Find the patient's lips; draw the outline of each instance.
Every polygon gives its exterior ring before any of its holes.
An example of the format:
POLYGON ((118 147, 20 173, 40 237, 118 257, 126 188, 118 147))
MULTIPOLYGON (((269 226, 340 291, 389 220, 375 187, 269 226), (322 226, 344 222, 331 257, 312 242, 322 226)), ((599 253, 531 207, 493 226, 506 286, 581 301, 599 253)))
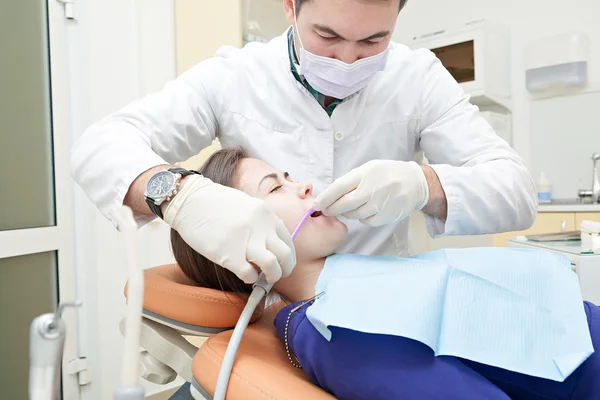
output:
POLYGON ((321 211, 314 211, 311 215, 312 219, 313 218, 319 217, 323 215, 321 211))

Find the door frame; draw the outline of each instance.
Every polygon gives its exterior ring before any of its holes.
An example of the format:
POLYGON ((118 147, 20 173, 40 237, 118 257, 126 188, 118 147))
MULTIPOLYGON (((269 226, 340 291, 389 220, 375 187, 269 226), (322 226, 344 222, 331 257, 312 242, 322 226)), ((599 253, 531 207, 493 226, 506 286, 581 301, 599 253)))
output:
MULTIPOLYGON (((74 226, 73 183, 70 173, 71 121, 70 114, 67 33, 69 20, 65 18, 64 5, 55 0, 47 0, 47 25, 50 72, 51 120, 53 151, 56 226, 0 231, 0 258, 14 257, 52 251, 57 252, 58 294, 58 301, 71 301, 76 299, 74 252, 74 226)), ((62 367, 62 394, 64 399, 80 399, 80 394, 77 376, 67 374, 67 363, 77 357, 77 312, 67 309, 62 316, 66 325, 66 335, 62 367)), ((23 180, 27 179, 25 174, 23 180)))

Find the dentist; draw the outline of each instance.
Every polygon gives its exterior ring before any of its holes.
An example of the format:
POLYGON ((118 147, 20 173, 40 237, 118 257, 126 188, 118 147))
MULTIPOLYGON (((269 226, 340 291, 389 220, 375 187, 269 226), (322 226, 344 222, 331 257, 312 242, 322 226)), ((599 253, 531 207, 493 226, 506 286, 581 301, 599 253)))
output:
POLYGON ((223 48, 213 57, 196 65, 156 93, 144 97, 88 128, 74 146, 72 157, 72 176, 104 215, 114 221, 114 211, 122 203, 132 208, 140 226, 160 216, 195 250, 250 283, 258 277, 252 263, 265 273, 270 282, 290 274, 295 264, 295 253, 289 232, 261 201, 234 189, 218 185, 191 171, 175 168, 173 164, 197 154, 217 137, 224 146, 243 145, 253 156, 288 172, 293 179, 313 182, 317 196, 314 207, 328 215, 339 215, 349 228, 349 236, 340 251, 379 255, 408 255, 408 217, 414 210, 423 210, 430 235, 477 235, 525 229, 531 225, 538 208, 534 184, 520 157, 492 129, 433 53, 390 42, 397 16, 407 0, 284 0, 284 9, 291 26, 283 35, 266 44, 250 43, 242 49, 223 48), (421 165, 423 152, 430 163, 421 165))

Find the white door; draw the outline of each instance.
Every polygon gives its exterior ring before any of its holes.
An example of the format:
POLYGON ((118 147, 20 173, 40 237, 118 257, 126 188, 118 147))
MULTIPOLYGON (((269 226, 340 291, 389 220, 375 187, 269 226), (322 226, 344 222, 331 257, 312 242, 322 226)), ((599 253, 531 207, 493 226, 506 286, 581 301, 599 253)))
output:
MULTIPOLYGON (((0 348, 0 397, 8 399, 28 399, 29 337, 29 325, 36 316, 56 310, 58 302, 75 300, 73 217, 73 184, 69 174, 70 131, 66 34, 67 24, 72 23, 65 18, 64 5, 54 0, 20 0, 16 1, 0 1, 0 348)), ((67 330, 63 367, 65 372, 68 361, 77 357, 76 312, 69 308, 64 314, 67 330)), ((80 398, 76 377, 63 372, 60 398, 71 400, 80 398)))

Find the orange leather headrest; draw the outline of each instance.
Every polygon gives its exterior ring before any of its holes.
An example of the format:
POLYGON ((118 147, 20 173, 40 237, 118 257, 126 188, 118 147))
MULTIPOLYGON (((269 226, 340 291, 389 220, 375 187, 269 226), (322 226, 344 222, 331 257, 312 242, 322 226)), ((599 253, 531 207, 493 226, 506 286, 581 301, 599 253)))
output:
MULTIPOLYGON (((194 286, 194 282, 189 279, 181 270, 177 264, 169 264, 144 270, 144 309, 168 318, 191 325, 214 328, 229 328, 234 327, 246 303, 248 296, 194 286)), ((258 306, 250 322, 256 321, 262 315, 262 307, 258 306)), ((127 284, 123 290, 127 298, 127 284)))

